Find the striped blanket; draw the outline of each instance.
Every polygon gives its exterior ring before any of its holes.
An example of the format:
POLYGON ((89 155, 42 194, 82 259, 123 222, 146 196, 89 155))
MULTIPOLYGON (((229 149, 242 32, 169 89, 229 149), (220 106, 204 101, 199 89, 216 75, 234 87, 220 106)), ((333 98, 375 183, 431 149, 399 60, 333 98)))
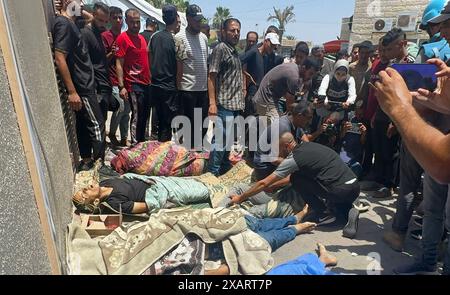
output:
POLYGON ((196 176, 203 174, 207 168, 208 153, 199 153, 189 151, 183 147, 170 142, 162 143, 155 141, 147 141, 139 144, 129 149, 122 150, 111 162, 111 166, 120 174, 131 173, 150 176, 175 176, 179 177, 196 176))

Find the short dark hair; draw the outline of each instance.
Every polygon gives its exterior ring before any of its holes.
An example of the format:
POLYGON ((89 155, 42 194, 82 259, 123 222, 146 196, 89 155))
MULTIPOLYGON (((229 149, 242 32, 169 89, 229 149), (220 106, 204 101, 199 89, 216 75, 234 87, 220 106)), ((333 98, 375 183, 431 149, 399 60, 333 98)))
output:
POLYGON ((259 36, 257 32, 253 31, 249 31, 247 34, 246 38, 247 40, 250 34, 255 34, 257 38, 258 41, 259 37, 259 36))
POLYGON ((115 6, 111 6, 109 9, 110 12, 110 16, 119 15, 117 14, 123 15, 123 12, 121 8, 115 6))
POLYGON ((94 4, 93 11, 95 12, 99 10, 103 11, 105 14, 110 15, 110 10, 109 6, 101 2, 97 2, 94 4))
POLYGON ((125 16, 127 19, 131 13, 138 13, 140 16, 140 13, 137 9, 133 8, 131 8, 127 10, 126 9, 125 16))
POLYGON ((302 41, 301 41, 297 43, 295 48, 294 50, 294 54, 298 53, 296 52, 301 52, 307 55, 311 54, 310 53, 310 50, 308 44, 306 42, 302 41))
POLYGON ((298 115, 303 115, 310 114, 313 112, 312 108, 312 104, 305 100, 301 100, 293 105, 292 114, 293 116, 298 115))
POLYGON ((238 19, 234 18, 229 18, 227 19, 223 22, 222 29, 224 29, 224 30, 228 28, 228 25, 232 22, 237 22, 241 28, 241 23, 238 19))
POLYGON ((303 64, 303 65, 307 71, 309 69, 314 69, 316 71, 320 71, 320 67, 321 68, 319 63, 315 58, 310 56, 310 57, 307 58, 303 64))
POLYGON ((273 25, 270 25, 267 29, 265 35, 267 35, 267 34, 272 32, 278 34, 276 35, 280 35, 280 30, 278 29, 279 28, 273 25))
POLYGON ((398 28, 394 28, 388 32, 383 38, 382 36, 382 41, 381 41, 383 46, 387 46, 391 44, 395 41, 401 38, 404 40, 406 40, 406 34, 402 29, 398 28))

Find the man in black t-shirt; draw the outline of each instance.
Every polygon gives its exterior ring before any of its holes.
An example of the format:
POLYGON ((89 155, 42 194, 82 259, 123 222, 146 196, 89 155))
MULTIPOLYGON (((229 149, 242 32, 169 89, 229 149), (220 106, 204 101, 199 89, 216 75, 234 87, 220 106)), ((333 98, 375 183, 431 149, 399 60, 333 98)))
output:
POLYGON ((149 44, 152 36, 155 33, 159 30, 159 25, 157 19, 152 16, 151 16, 147 18, 146 23, 146 28, 141 34, 144 38, 146 40, 147 44, 149 44))
POLYGON ((231 196, 231 203, 238 204, 259 193, 268 189, 273 190, 279 187, 285 186, 290 183, 314 212, 316 216, 313 220, 319 225, 323 225, 333 223, 336 219, 336 214, 345 215, 349 214, 353 203, 359 195, 360 189, 357 178, 347 165, 342 161, 337 153, 330 149, 322 145, 309 142, 304 142, 297 144, 293 135, 289 132, 282 135, 280 139, 280 156, 285 158, 274 172, 264 179, 258 182, 249 190, 238 196, 231 196), (326 205, 321 199, 325 199, 328 203, 326 205), (332 210, 335 212, 328 212, 332 210))
POLYGON ((110 80, 108 63, 106 50, 104 46, 101 34, 106 30, 106 26, 109 21, 109 7, 101 2, 97 2, 94 6, 93 17, 94 17, 92 23, 85 26, 81 31, 82 37, 87 46, 93 65, 97 89, 97 93, 100 103, 104 120, 106 120, 108 111, 116 111, 119 107, 118 101, 114 99, 112 95, 112 86, 110 80))
POLYGON ((60 15, 56 17, 53 29, 53 35, 56 65, 68 92, 68 99, 70 107, 76 112, 77 122, 77 136, 80 153, 82 160, 77 170, 87 170, 93 167, 93 161, 104 158, 105 150, 105 122, 96 95, 96 88, 94 70, 87 46, 84 40, 81 36, 81 32, 75 23, 76 16, 69 15, 67 7, 77 1, 65 1, 60 15))
POLYGON ((179 110, 179 106, 177 88, 177 69, 182 67, 182 61, 185 57, 181 56, 184 51, 180 49, 181 43, 176 43, 174 37, 180 30, 181 21, 175 6, 171 5, 165 5, 162 10, 163 14, 163 19, 166 24, 166 29, 156 33, 152 36, 149 46, 149 53, 151 57, 152 89, 152 94, 155 102, 159 120, 159 127, 158 142, 166 142, 172 140, 172 131, 171 124, 173 119, 179 110))

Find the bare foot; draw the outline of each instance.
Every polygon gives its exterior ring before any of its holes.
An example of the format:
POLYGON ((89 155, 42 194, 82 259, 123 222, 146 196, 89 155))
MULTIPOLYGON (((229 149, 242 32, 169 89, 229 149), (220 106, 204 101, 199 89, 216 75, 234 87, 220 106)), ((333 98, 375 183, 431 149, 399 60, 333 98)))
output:
POLYGON ((318 249, 317 250, 319 258, 319 260, 323 262, 327 267, 333 267, 337 265, 337 258, 328 253, 328 252, 323 244, 319 243, 317 245, 318 249))
POLYGON ((303 223, 300 223, 293 226, 296 228, 297 234, 302 234, 311 232, 315 229, 317 225, 316 223, 307 222, 303 223))
POLYGON ((302 211, 298 212, 295 216, 296 216, 298 222, 296 223, 300 223, 309 211, 309 205, 307 204, 306 203, 302 211))

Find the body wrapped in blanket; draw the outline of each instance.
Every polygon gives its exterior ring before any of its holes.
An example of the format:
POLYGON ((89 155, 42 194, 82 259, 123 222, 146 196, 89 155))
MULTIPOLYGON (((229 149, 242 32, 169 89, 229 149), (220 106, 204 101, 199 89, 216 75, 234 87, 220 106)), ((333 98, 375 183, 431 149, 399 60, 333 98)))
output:
POLYGON ((154 176, 176 176, 181 177, 202 175, 205 172, 209 155, 208 153, 200 153, 186 150, 187 149, 172 142, 167 142, 163 143, 155 141, 147 141, 139 144, 129 149, 122 150, 111 162, 112 167, 121 174, 129 173, 133 173, 141 175, 154 176))

